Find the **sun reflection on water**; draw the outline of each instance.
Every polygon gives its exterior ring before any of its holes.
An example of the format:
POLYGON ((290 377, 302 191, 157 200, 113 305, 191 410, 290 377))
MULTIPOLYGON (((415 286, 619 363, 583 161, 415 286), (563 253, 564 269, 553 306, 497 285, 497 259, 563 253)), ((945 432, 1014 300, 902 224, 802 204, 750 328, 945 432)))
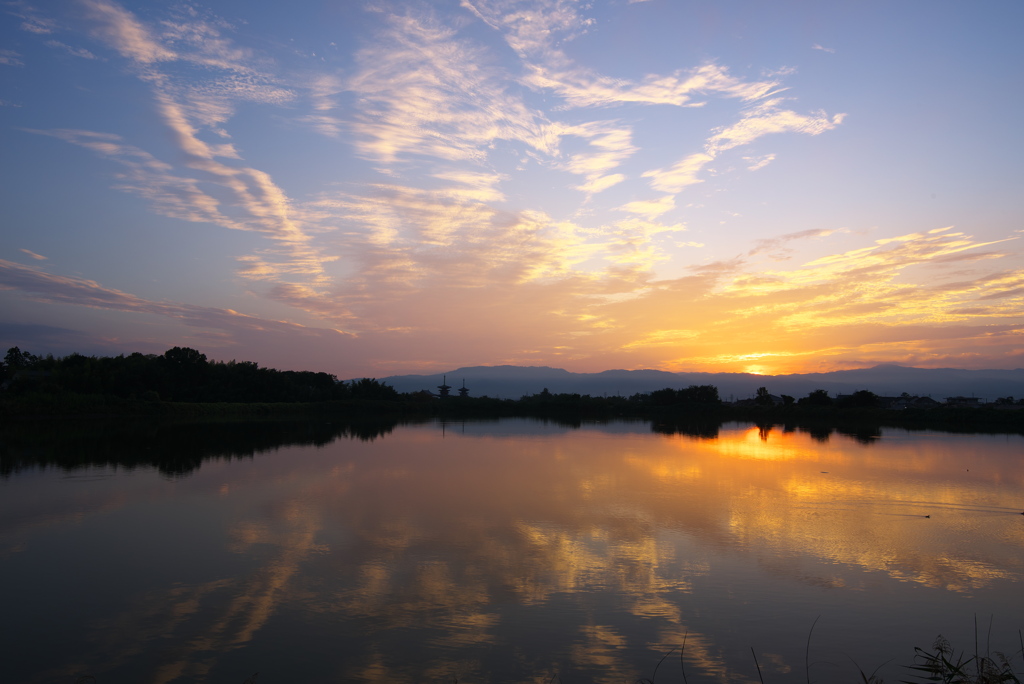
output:
MULTIPOLYGON (((313 640, 294 616, 345 630, 347 640, 335 678, 357 681, 414 681, 487 670, 487 648, 514 649, 534 637, 537 651, 561 656, 522 655, 516 666, 539 681, 568 668, 594 681, 622 682, 650 674, 636 670, 637 652, 662 652, 686 639, 686 668, 704 681, 747 681, 732 669, 729 640, 715 629, 718 612, 746 622, 757 600, 769 613, 789 610, 791 602, 864 595, 884 581, 970 599, 998 583, 1018 585, 1024 578, 1024 531, 1017 506, 1024 483, 1017 441, 894 433, 877 440, 801 429, 734 425, 721 428, 716 437, 593 428, 512 439, 471 430, 445 435, 429 427, 401 430, 374 444, 336 443, 315 451, 297 449, 180 482, 183 511, 203 500, 212 525, 223 526, 223 553, 238 570, 157 588, 105 620, 108 651, 119 638, 123 649, 106 663, 128 662, 164 640, 180 641, 150 679, 168 683, 212 673, 226 651, 274 647, 265 640, 287 625, 313 640)), ((764 654, 763 667, 780 677, 799 667, 799 648, 780 648, 764 654)), ((111 520, 111 503, 97 498, 81 525, 111 520)), ((116 506, 128 513, 147 504, 142 489, 135 499, 119 491, 116 506)), ((25 535, 34 534, 40 524, 25 520, 25 535)))

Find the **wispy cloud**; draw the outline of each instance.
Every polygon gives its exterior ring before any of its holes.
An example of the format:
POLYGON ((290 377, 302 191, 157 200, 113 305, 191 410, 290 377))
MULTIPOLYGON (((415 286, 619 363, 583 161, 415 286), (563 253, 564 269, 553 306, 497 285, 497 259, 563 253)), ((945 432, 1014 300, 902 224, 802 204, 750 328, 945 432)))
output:
POLYGON ((730 75, 726 69, 714 64, 706 64, 696 68, 662 75, 651 74, 639 82, 608 77, 576 64, 558 45, 585 33, 594 22, 580 13, 581 5, 563 0, 462 0, 462 4, 493 28, 500 31, 508 43, 522 58, 524 70, 522 81, 532 88, 557 94, 570 107, 606 106, 626 103, 663 104, 679 106, 694 106, 702 103, 694 98, 712 94, 755 101, 773 91, 778 85, 773 81, 746 82, 730 75))
MULTIPOLYGON (((671 167, 647 171, 642 176, 653 179, 649 182, 653 188, 664 192, 679 193, 686 187, 701 182, 700 174, 703 169, 725 151, 752 143, 765 135, 777 133, 798 133, 814 135, 833 129, 843 122, 845 115, 839 114, 830 117, 822 112, 806 115, 781 108, 782 98, 772 98, 756 104, 748 108, 737 123, 717 129, 707 140, 703 151, 688 155, 671 167)), ((750 170, 759 169, 774 159, 776 155, 769 155, 752 165, 750 170)))
POLYGON ((705 102, 701 98, 712 94, 749 101, 763 97, 775 90, 779 84, 773 81, 747 82, 731 76, 725 68, 713 63, 686 71, 665 75, 652 75, 640 82, 632 83, 606 77, 580 67, 570 67, 560 70, 533 65, 524 79, 525 83, 537 89, 554 91, 564 99, 567 106, 576 107, 608 106, 628 103, 674 105, 680 107, 702 106, 705 102))
MULTIPOLYGON (((822 361, 844 356, 933 364, 950 349, 974 339, 991 347, 1013 345, 998 333, 1017 327, 1024 298, 1024 271, 981 271, 981 264, 1005 258, 1005 254, 982 251, 998 243, 979 241, 948 228, 876 240, 875 245, 820 257, 788 271, 752 270, 744 259, 700 270, 682 279, 656 282, 627 303, 610 303, 596 309, 619 323, 608 339, 631 332, 620 348, 641 355, 646 344, 663 345, 659 340, 675 340, 679 350, 678 362, 684 367, 743 367, 741 361, 756 353, 769 368, 800 368, 815 359, 822 361), (954 264, 976 264, 970 279, 958 279, 934 270, 954 264), (673 337, 672 330, 698 332, 673 337), (658 328, 645 332, 655 320, 658 328), (929 360, 929 348, 938 355, 929 360)), ((809 239, 826 239, 836 231, 812 230, 787 235, 757 244, 750 254, 775 256, 786 244, 809 239)))
MULTIPOLYGON (((110 0, 81 0, 84 20, 74 27, 36 17, 20 37, 95 61, 76 63, 79 69, 118 69, 147 94, 165 138, 68 127, 36 131, 90 151, 113 168, 113 187, 143 198, 161 215, 231 231, 234 271, 261 305, 357 333, 366 357, 400 364, 411 347, 424 350, 415 362, 493 363, 588 358, 590 365, 619 366, 732 363, 759 355, 798 363, 815 349, 823 355, 882 352, 947 327, 962 339, 1002 330, 1021 308, 1021 275, 1005 265, 1002 248, 951 229, 902 235, 871 242, 829 224, 797 222, 756 237, 718 236, 715 221, 727 211, 707 199, 726 190, 725 168, 777 174, 787 136, 818 136, 842 125, 844 115, 798 108, 784 83, 791 69, 747 77, 741 70, 712 61, 688 68, 616 78, 576 61, 570 44, 595 29, 592 7, 567 0, 465 0, 449 7, 431 3, 370 3, 351 53, 335 63, 308 60, 295 68, 297 47, 276 52, 232 24, 193 6, 136 14, 110 0), (254 148, 250 123, 262 114, 284 135, 320 134, 319 169, 271 174, 270 155, 254 148), (675 134, 655 136, 647 124, 673 121, 675 134), (306 195, 291 184, 303 176, 320 176, 306 195), (769 133, 775 153, 760 149, 769 133)), ((273 324, 223 309, 147 301, 79 278, 65 278, 4 261, 4 283, 41 301, 160 315, 217 334, 273 324)), ((25 62, 32 52, 0 53, 25 62)), ((650 12, 618 4, 615 11, 650 12)), ((754 209, 727 207, 751 217, 754 209)))
POLYGON ((12 50, 0 50, 0 65, 15 66, 24 66, 24 63, 21 58, 20 54, 12 50))
POLYGON ((85 0, 82 4, 91 23, 93 35, 102 42, 114 48, 124 57, 141 64, 147 65, 163 61, 171 61, 177 59, 176 53, 168 49, 153 37, 148 29, 129 12, 117 4, 100 0, 85 0))
POLYGON ((8 13, 22 20, 20 26, 21 30, 38 35, 45 35, 53 33, 57 29, 58 23, 52 18, 44 15, 31 5, 23 0, 17 0, 8 3, 8 13))
POLYGON ((47 257, 44 256, 23 248, 19 250, 27 255, 31 258, 35 260, 47 260, 47 257))
POLYGON ((768 154, 758 157, 744 157, 743 160, 748 163, 747 169, 750 171, 756 171, 762 169, 775 160, 776 156, 775 154, 768 154))
POLYGON ((644 216, 650 219, 654 219, 670 211, 675 208, 675 202, 674 195, 669 194, 652 200, 636 200, 623 205, 620 210, 627 212, 644 216))
POLYGON ((842 231, 833 229, 811 229, 774 237, 756 240, 754 247, 748 252, 749 256, 765 253, 778 260, 787 258, 791 252, 788 247, 790 243, 807 239, 827 237, 842 231))
POLYGON ((105 0, 82 0, 91 34, 128 60, 141 80, 151 86, 156 109, 185 159, 178 169, 117 136, 95 132, 67 130, 39 131, 82 146, 122 164, 128 170, 119 176, 116 187, 147 198, 158 212, 175 218, 259 233, 273 240, 275 246, 252 258, 261 261, 258 270, 248 265, 239 273, 260 278, 299 277, 323 278, 323 264, 333 260, 315 249, 303 223, 295 214, 292 202, 266 171, 222 160, 241 160, 233 144, 203 140, 203 127, 222 138, 227 133, 218 127, 231 117, 238 102, 285 103, 293 97, 290 90, 279 87, 270 76, 260 70, 267 62, 246 49, 234 46, 222 33, 223 25, 187 15, 163 22, 156 31, 119 5, 105 0), (199 66, 206 74, 183 82, 175 71, 163 67, 176 63, 199 66), (211 180, 223 190, 215 195, 205 191, 211 180))
POLYGON ((623 174, 608 174, 639 149, 632 144, 632 132, 629 128, 621 127, 609 122, 592 122, 565 128, 559 131, 563 137, 576 136, 588 140, 589 150, 572 155, 565 164, 565 169, 572 173, 583 175, 587 181, 576 188, 590 195, 595 194, 611 187, 626 179, 623 174))
POLYGON ((313 112, 300 119, 319 133, 329 137, 338 137, 347 128, 347 122, 344 118, 337 116, 332 113, 337 106, 335 98, 346 90, 343 80, 334 74, 324 74, 314 75, 307 84, 308 96, 313 112))
MULTIPOLYGON (((725 67, 712 63, 668 74, 653 74, 640 81, 609 78, 576 64, 559 46, 589 31, 593 23, 581 13, 586 10, 579 5, 561 0, 463 0, 462 5, 503 35, 522 60, 522 82, 534 89, 560 95, 567 108, 636 104, 688 107, 704 104, 703 98, 716 97, 739 100, 745 107, 736 123, 711 131, 703 150, 692 152, 670 167, 650 170, 643 174, 657 191, 676 194, 688 186, 702 182, 701 172, 724 151, 752 143, 766 134, 787 132, 815 135, 839 125, 844 115, 827 116, 823 113, 799 114, 782 106, 783 100, 775 95, 782 89, 776 74, 767 79, 745 80, 732 75, 725 67)), ((624 174, 607 174, 608 169, 634 150, 625 148, 617 155, 610 150, 602 155, 574 157, 567 168, 587 174, 586 182, 576 187, 591 195, 627 180, 624 174), (608 168, 584 169, 588 163, 602 164, 606 160, 608 168)), ((623 207, 628 211, 652 212, 657 207, 649 201, 638 200, 623 207)), ((767 154, 749 164, 751 170, 761 169, 775 157, 767 154)))
POLYGON ((687 156, 669 168, 646 171, 642 175, 647 178, 652 178, 651 185, 654 189, 675 194, 681 192, 685 187, 703 182, 699 176, 701 171, 716 157, 706 152, 699 152, 687 156))
POLYGON ((846 114, 839 114, 829 117, 822 111, 811 115, 803 115, 790 110, 780 109, 783 99, 775 98, 761 102, 750 108, 736 124, 719 130, 709 138, 707 148, 709 153, 714 155, 736 147, 749 144, 766 134, 789 132, 816 135, 835 128, 844 120, 846 114))
POLYGON ((49 40, 45 42, 47 46, 63 50, 69 54, 76 57, 93 60, 98 58, 91 52, 84 48, 71 46, 56 40, 49 40))
MULTIPOLYGON (((282 283, 278 291, 316 293, 360 289, 359 278, 386 272, 385 283, 410 282, 431 270, 436 249, 452 250, 456 240, 479 250, 457 268, 484 283, 481 273, 516 273, 519 279, 563 274, 584 263, 597 274, 604 268, 649 269, 664 257, 649 241, 658 233, 683 230, 679 222, 661 224, 655 220, 676 208, 672 194, 629 202, 619 209, 643 218, 643 223, 625 221, 607 229, 581 230, 530 209, 501 226, 521 244, 524 235, 554 239, 560 258, 503 248, 504 232, 485 256, 498 267, 473 270, 484 262, 479 245, 496 237, 480 225, 496 226, 508 212, 490 206, 507 200, 501 185, 508 177, 491 169, 489 157, 497 140, 524 144, 543 163, 583 178, 575 187, 589 197, 629 180, 620 166, 637 152, 631 128, 611 120, 563 124, 530 107, 483 51, 423 7, 406 7, 400 12, 377 8, 383 27, 356 53, 356 69, 344 79, 328 72, 306 77, 304 87, 312 112, 298 118, 329 137, 352 131, 359 155, 400 178, 404 167, 422 170, 423 160, 431 160, 427 176, 443 183, 437 188, 370 185, 370 194, 340 196, 337 202, 296 204, 264 171, 241 164, 241 154, 233 144, 210 141, 203 131, 225 138, 224 126, 242 101, 281 105, 296 101, 295 88, 279 85, 269 60, 230 41, 228 23, 188 11, 151 26, 110 0, 83 0, 94 36, 126 58, 152 90, 156 109, 185 158, 176 168, 122 139, 84 131, 48 132, 119 162, 128 170, 118 179, 118 187, 147 198, 156 210, 168 216, 262 234, 274 242, 267 250, 238 256, 238 273, 249 279, 282 283), (342 253, 358 275, 346 287, 334 286, 324 267, 342 253), (337 231, 340 226, 362 226, 361 231, 343 230, 328 255, 312 236, 337 231), (181 82, 173 65, 200 65, 208 75, 181 82), (357 96, 353 117, 344 120, 336 98, 344 92, 357 96), (585 140, 586 148, 563 155, 562 146, 572 138, 585 140), (207 191, 211 179, 222 191, 207 191)), ((577 70, 553 42, 553 35, 576 36, 591 24, 571 2, 462 4, 501 32, 523 57, 527 73, 568 73, 555 89, 576 105, 620 103, 666 103, 689 107, 693 93, 710 93, 751 103, 778 88, 775 81, 743 82, 715 64, 638 83, 615 82, 577 70)), ((714 132, 704 150, 665 170, 648 172, 654 188, 670 194, 700 180, 699 173, 717 154, 773 131, 819 132, 831 125, 778 108, 776 99, 750 105, 740 123, 714 132)))
POLYGON ((0 289, 18 290, 30 296, 34 301, 51 304, 65 304, 139 314, 149 314, 173 319, 191 327, 217 329, 239 333, 246 332, 271 332, 298 335, 330 335, 340 339, 350 335, 340 330, 312 328, 289 322, 270 320, 244 314, 228 309, 147 300, 122 291, 105 287, 92 280, 51 274, 39 269, 0 259, 0 289))
MULTIPOLYGON (((199 157, 187 167, 206 172, 216 179, 232 200, 226 202, 204 191, 202 180, 175 173, 173 167, 137 147, 124 143, 120 136, 89 131, 55 130, 33 132, 59 138, 91 150, 122 165, 126 171, 117 175, 114 187, 144 197, 159 214, 187 221, 212 224, 231 229, 259 233, 272 240, 276 246, 266 251, 260 259, 263 266, 258 273, 242 268, 241 275, 257 275, 261 278, 306 276, 321 277, 324 263, 337 259, 320 253, 295 221, 291 219, 289 201, 266 175, 254 169, 236 169, 199 157)), ((192 145, 193 150, 205 155, 213 155, 201 145, 192 145)))
POLYGON ((521 97, 509 92, 500 72, 488 66, 489 59, 478 47, 459 38, 454 30, 441 24, 432 14, 414 13, 410 8, 405 14, 386 14, 386 26, 374 40, 357 54, 359 69, 348 82, 348 89, 358 96, 362 104, 353 126, 362 157, 387 164, 400 160, 409 161, 415 154, 450 161, 483 161, 487 148, 497 140, 514 140, 549 155, 554 151, 557 140, 547 120, 538 112, 527 107, 521 97))

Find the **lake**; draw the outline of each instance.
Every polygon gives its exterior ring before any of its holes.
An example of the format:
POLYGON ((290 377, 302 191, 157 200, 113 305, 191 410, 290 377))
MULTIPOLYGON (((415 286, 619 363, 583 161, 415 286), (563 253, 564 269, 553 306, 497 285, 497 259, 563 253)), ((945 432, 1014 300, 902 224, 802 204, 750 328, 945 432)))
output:
POLYGON ((681 430, 647 421, 569 425, 525 419, 353 427, 327 423, 175 426, 132 429, 6 436, 0 493, 0 578, 3 588, 2 680, 13 682, 68 682, 91 675, 97 684, 206 682, 241 684, 257 671, 259 684, 339 682, 633 682, 656 675, 655 682, 759 682, 820 682, 857 682, 876 669, 888 682, 911 678, 915 646, 928 648, 940 633, 960 651, 1005 651, 1023 671, 1018 632, 1024 618, 1024 436, 880 430, 845 433, 733 423, 681 430))

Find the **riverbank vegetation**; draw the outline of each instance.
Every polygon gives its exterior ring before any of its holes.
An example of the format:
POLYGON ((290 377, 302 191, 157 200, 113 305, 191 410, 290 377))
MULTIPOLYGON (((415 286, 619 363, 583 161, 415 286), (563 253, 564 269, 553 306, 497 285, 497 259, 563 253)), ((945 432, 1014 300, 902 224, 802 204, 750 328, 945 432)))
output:
POLYGON ((326 416, 331 417, 436 417, 458 419, 518 416, 562 419, 566 422, 623 418, 652 419, 658 431, 690 430, 695 423, 707 429, 728 420, 807 427, 811 431, 846 427, 858 434, 871 434, 865 426, 970 431, 1024 432, 1024 405, 1008 396, 986 406, 967 403, 942 404, 916 397, 879 397, 867 390, 832 398, 823 390, 816 390, 801 398, 771 395, 766 387, 760 388, 753 399, 724 403, 714 385, 668 388, 627 396, 598 396, 551 392, 547 389, 516 399, 436 395, 426 390, 402 393, 373 377, 344 382, 325 372, 275 370, 246 361, 210 362, 204 353, 189 348, 175 347, 160 355, 131 354, 114 357, 88 357, 76 353, 62 358, 39 357, 14 347, 8 351, 0 367, 0 417, 31 418, 87 416, 130 416, 180 419, 326 416))

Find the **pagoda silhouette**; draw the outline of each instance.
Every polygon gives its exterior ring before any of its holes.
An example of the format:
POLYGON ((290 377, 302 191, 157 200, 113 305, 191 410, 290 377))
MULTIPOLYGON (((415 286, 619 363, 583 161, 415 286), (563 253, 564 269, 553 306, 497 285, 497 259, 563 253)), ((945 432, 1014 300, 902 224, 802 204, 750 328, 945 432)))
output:
MULTIPOLYGON (((446 374, 443 377, 442 385, 438 386, 438 391, 439 397, 444 398, 449 397, 452 387, 446 384, 446 374)), ((458 389, 459 396, 462 398, 468 398, 469 390, 465 385, 465 380, 463 379, 462 387, 458 389)))

